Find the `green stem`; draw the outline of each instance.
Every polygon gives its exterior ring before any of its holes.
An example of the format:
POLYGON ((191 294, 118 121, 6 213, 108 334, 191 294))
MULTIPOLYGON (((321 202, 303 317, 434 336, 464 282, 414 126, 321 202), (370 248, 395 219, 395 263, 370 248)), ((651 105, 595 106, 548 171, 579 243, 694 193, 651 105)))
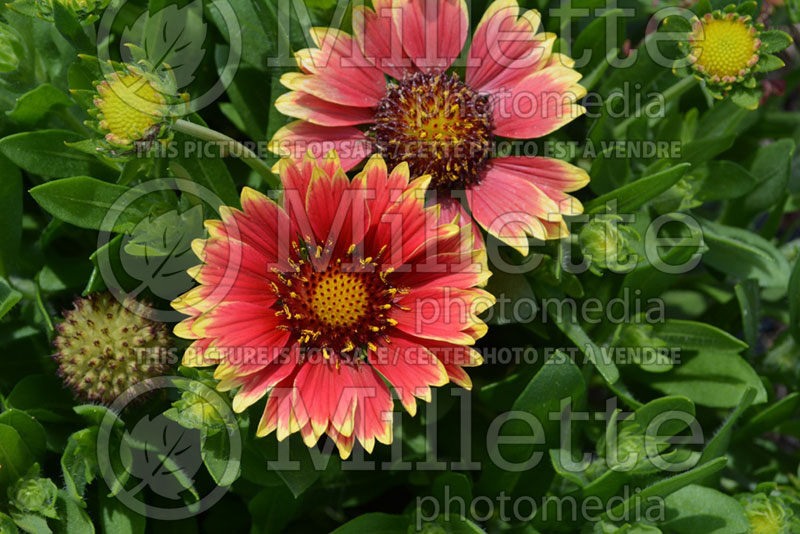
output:
POLYGON ((270 187, 275 188, 279 187, 280 183, 272 172, 268 164, 262 160, 251 150, 241 143, 230 137, 214 130, 179 118, 172 126, 173 129, 188 135, 201 139, 220 143, 220 151, 222 156, 226 156, 230 154, 231 148, 235 148, 243 162, 261 176, 270 187))
MULTIPOLYGON (((643 109, 648 109, 651 105, 654 106, 663 101, 665 104, 692 88, 699 80, 693 76, 686 76, 665 90, 662 94, 660 98, 652 100, 645 104, 643 109)), ((633 115, 625 120, 614 128, 613 133, 614 137, 618 138, 624 135, 629 125, 639 117, 633 115)))

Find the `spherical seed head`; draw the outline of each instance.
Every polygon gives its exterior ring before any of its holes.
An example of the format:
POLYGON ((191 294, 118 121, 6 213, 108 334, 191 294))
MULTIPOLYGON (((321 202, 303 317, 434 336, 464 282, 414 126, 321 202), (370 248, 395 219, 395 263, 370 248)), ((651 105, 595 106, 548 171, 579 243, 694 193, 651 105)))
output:
POLYGON ((98 125, 101 131, 105 133, 105 139, 111 145, 118 148, 129 148, 138 142, 147 142, 158 135, 165 118, 169 112, 164 92, 152 78, 136 67, 127 66, 125 70, 113 72, 97 85, 94 103, 97 111, 98 125))
POLYGON ((168 330, 165 325, 142 317, 130 311, 134 306, 121 304, 108 293, 99 293, 75 300, 73 309, 62 312, 65 320, 56 326, 59 335, 53 340, 57 351, 55 357, 59 364, 59 372, 66 384, 72 388, 78 397, 88 401, 109 404, 115 400, 130 387, 151 377, 163 375, 167 369, 169 343, 168 330))
POLYGON ((710 83, 720 85, 728 85, 741 79, 752 72, 752 67, 758 62, 761 42, 758 36, 758 31, 749 16, 742 16, 731 13, 723 14, 717 11, 694 21, 689 39, 691 57, 696 58, 693 68, 710 83))

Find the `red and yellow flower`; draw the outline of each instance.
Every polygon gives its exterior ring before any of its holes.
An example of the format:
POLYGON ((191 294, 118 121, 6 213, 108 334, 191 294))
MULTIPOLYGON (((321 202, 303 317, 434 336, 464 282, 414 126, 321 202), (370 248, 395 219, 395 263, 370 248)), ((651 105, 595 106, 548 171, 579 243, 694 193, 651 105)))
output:
MULTIPOLYGON (((353 36, 333 28, 314 29, 311 35, 317 47, 301 50, 295 54, 302 72, 284 74, 280 81, 292 91, 278 98, 276 105, 283 114, 298 119, 276 132, 270 150, 299 162, 309 147, 319 155, 331 147, 339 152, 345 171, 353 168, 373 151, 381 154, 390 165, 407 162, 412 175, 431 175, 430 188, 441 205, 444 220, 467 225, 471 220, 459 199, 465 200, 475 220, 488 232, 525 254, 528 249, 527 235, 543 239, 563 237, 568 233, 562 216, 583 212, 581 204, 567 193, 582 188, 590 179, 585 171, 560 160, 541 157, 510 156, 494 157, 496 138, 530 139, 550 134, 586 111, 576 102, 586 94, 572 60, 552 50, 556 35, 539 31, 540 17, 536 10, 521 12, 516 0, 498 0, 490 5, 476 29, 467 53, 463 81, 451 68, 466 42, 469 24, 465 0, 373 0, 373 9, 357 5, 353 11, 353 36)), ((477 244, 482 244, 481 234, 475 228, 477 244)))
POLYGON ((319 161, 309 154, 299 164, 285 159, 279 164, 284 190, 280 204, 248 187, 241 194, 242 210, 221 207, 221 220, 205 221, 210 238, 193 242, 193 249, 203 263, 189 272, 201 284, 172 303, 175 308, 190 316, 175 327, 177 336, 195 340, 183 358, 186 365, 214 365, 219 390, 236 390, 232 407, 240 412, 267 396, 266 407, 256 432, 259 437, 275 431, 280 441, 298 430, 309 447, 325 433, 335 441, 342 457, 348 457, 356 439, 369 452, 376 442, 392 442, 392 400, 387 383, 393 387, 407 412, 416 413, 416 398, 430 400, 431 388, 451 381, 468 389, 472 385, 464 367, 480 365, 482 357, 471 347, 488 329, 477 316, 494 302, 493 296, 478 288, 491 274, 482 267, 469 225, 441 224, 438 205, 426 207, 424 196, 430 177, 409 179, 409 164, 401 163, 389 172, 382 156, 374 155, 351 183, 334 152, 319 161))

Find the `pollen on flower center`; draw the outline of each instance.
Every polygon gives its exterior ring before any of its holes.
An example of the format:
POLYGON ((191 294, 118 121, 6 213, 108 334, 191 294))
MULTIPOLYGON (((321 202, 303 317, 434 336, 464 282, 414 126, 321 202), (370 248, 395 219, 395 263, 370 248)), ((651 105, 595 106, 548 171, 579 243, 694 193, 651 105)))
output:
POLYGON ((378 106, 374 125, 371 129, 376 147, 391 166, 404 162, 408 163, 411 175, 417 176, 428 174, 432 176, 432 185, 440 190, 458 189, 478 181, 488 159, 492 135, 491 113, 488 96, 479 94, 460 81, 455 75, 418 72, 389 87, 386 95, 378 106))
POLYGON ((690 41, 692 51, 691 55, 696 59, 695 68, 711 77, 724 81, 732 81, 740 76, 744 76, 748 71, 758 60, 758 49, 761 42, 756 38, 757 30, 746 17, 740 17, 733 14, 728 14, 721 18, 716 18, 709 14, 694 23, 690 41))
POLYGON ((370 295, 367 282, 364 278, 364 273, 350 273, 338 271, 321 273, 316 276, 316 284, 312 284, 311 301, 311 308, 318 319, 332 328, 346 328, 354 325, 363 319, 370 302, 370 295))
POLYGON ((153 129, 160 125, 164 113, 165 99, 142 74, 135 72, 128 74, 115 73, 96 87, 100 98, 95 100, 95 104, 98 110, 102 115, 100 126, 109 132, 110 141, 123 145, 128 144, 141 139, 153 129))
POLYGON ((280 327, 295 334, 299 342, 307 347, 330 350, 337 354, 347 353, 359 348, 374 347, 374 341, 383 334, 387 327, 397 323, 389 315, 393 307, 400 307, 394 302, 396 295, 403 293, 402 289, 393 287, 387 279, 388 272, 380 272, 373 258, 359 259, 353 258, 351 249, 344 257, 332 259, 323 267, 307 258, 299 257, 290 261, 293 270, 287 273, 275 272, 280 282, 274 284, 273 289, 278 296, 276 316, 283 318, 285 324, 280 327))

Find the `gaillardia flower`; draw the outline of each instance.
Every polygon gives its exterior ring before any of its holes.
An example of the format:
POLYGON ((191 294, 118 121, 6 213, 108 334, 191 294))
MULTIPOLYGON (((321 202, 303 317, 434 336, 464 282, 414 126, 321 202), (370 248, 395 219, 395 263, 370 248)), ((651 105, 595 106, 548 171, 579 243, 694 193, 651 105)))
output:
POLYGON ((415 415, 417 398, 430 400, 431 388, 451 381, 468 389, 472 384, 463 367, 479 365, 483 359, 470 346, 488 330, 477 315, 493 304, 493 296, 474 287, 485 282, 491 274, 482 268, 469 225, 440 224, 439 206, 425 207, 424 196, 430 177, 409 180, 409 164, 401 163, 389 172, 383 158, 375 154, 351 183, 333 151, 319 162, 309 154, 299 163, 284 159, 279 164, 284 190, 280 205, 249 187, 241 192, 242 211, 221 207, 221 220, 205 221, 210 238, 193 242, 193 248, 203 263, 188 272, 201 284, 173 302, 174 308, 190 316, 175 327, 177 336, 195 340, 184 356, 184 365, 217 365, 214 375, 221 391, 238 388, 233 401, 234 411, 241 412, 265 396, 268 400, 256 433, 260 437, 275 431, 279 441, 298 430, 309 447, 325 434, 334 440, 342 457, 348 457, 356 439, 370 452, 376 442, 392 442, 392 399, 386 382, 392 385, 406 410, 415 415))
MULTIPOLYGON (((778 30, 763 31, 763 24, 753 22, 750 12, 756 8, 748 2, 738 6, 729 4, 725 9, 706 13, 692 20, 688 38, 679 44, 686 53, 690 69, 675 69, 678 75, 690 73, 705 82, 706 90, 717 99, 730 95, 737 104, 750 109, 757 108, 759 97, 755 75, 784 67, 784 62, 772 54, 791 44, 791 37, 778 30)), ((682 23, 675 16, 676 23, 682 23)))
MULTIPOLYGON (((318 154, 333 146, 339 153, 345 170, 353 168, 371 152, 380 153, 391 167, 405 161, 412 176, 431 175, 431 197, 442 204, 443 220, 467 225, 471 220, 459 200, 465 200, 475 220, 490 233, 526 255, 528 235, 541 239, 564 237, 568 232, 561 216, 582 212, 581 204, 567 193, 583 187, 590 179, 585 171, 557 159, 513 156, 495 157, 495 138, 529 139, 547 135, 585 112, 577 102, 585 93, 571 59, 552 51, 555 34, 539 32, 540 16, 534 9, 521 13, 516 0, 498 0, 489 5, 472 38, 462 79, 451 67, 463 48, 470 28, 465 0, 373 0, 373 8, 357 5, 353 10, 353 36, 333 28, 316 28, 310 33, 317 47, 301 50, 295 56, 302 72, 284 74, 280 81, 292 91, 277 99, 276 106, 283 114, 298 119, 277 131, 269 147, 273 152, 299 161, 309 147, 318 154)), ((479 246, 483 236, 474 228, 479 246)))
POLYGON ((135 314, 136 302, 121 304, 110 293, 97 293, 85 298, 75 298, 73 309, 62 312, 65 320, 56 325, 57 337, 52 341, 57 350, 55 357, 59 365, 59 372, 66 384, 72 388, 77 396, 85 400, 110 404, 132 386, 151 377, 163 375, 168 367, 164 356, 170 345, 167 330, 164 324, 150 320, 135 314))
MULTIPOLYGON (((112 62, 102 63, 94 61, 106 72, 102 80, 95 82, 95 91, 92 96, 93 108, 87 110, 94 120, 85 123, 104 137, 104 147, 119 155, 137 151, 148 151, 156 140, 168 138, 171 132, 169 127, 179 115, 185 112, 185 95, 177 95, 175 82, 167 69, 165 77, 161 77, 142 60, 138 65, 120 64, 112 62)), ((81 58, 90 63, 95 58, 81 58)))

